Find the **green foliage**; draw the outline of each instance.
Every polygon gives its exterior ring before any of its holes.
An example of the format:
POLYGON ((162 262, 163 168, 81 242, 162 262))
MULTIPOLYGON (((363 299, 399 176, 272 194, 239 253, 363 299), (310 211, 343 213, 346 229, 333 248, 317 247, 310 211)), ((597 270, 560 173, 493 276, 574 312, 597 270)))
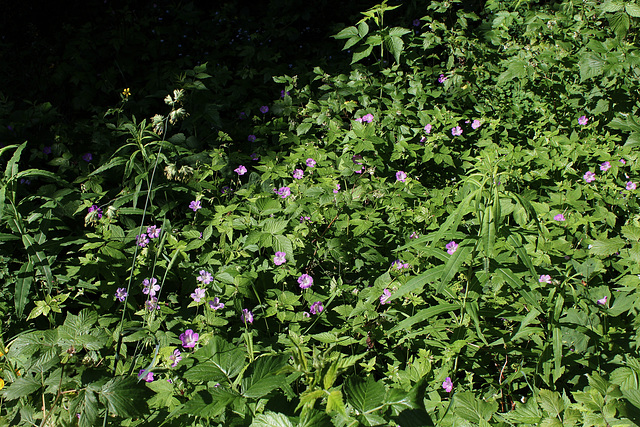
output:
MULTIPOLYGON (((0 198, 2 313, 6 320, 0 369, 5 384, 0 415, 13 425, 96 425, 100 422, 123 425, 338 426, 419 425, 632 425, 640 419, 638 343, 640 220, 637 198, 639 125, 637 23, 638 7, 632 2, 534 4, 490 1, 480 4, 452 1, 390 6, 384 2, 365 11, 363 20, 336 32, 351 54, 351 66, 338 72, 313 62, 306 73, 272 73, 281 97, 240 111, 225 99, 220 67, 212 61, 187 68, 167 93, 150 95, 162 106, 136 114, 128 91, 121 92, 121 102, 90 122, 101 150, 92 159, 79 164, 62 136, 47 155, 29 141, 0 148, 4 170, 0 198)), ((28 110, 46 117, 56 112, 45 105, 28 110)), ((242 82, 232 88, 243 94, 242 82)))

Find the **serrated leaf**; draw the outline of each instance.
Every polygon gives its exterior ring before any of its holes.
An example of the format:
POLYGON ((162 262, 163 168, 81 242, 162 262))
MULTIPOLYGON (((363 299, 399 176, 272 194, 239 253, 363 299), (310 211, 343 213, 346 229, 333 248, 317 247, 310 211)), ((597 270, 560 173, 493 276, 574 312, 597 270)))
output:
POLYGON ((287 360, 286 356, 263 356, 255 361, 250 367, 250 374, 243 379, 242 384, 245 391, 241 394, 246 397, 255 399, 264 397, 273 390, 283 385, 286 378, 284 375, 278 375, 277 372, 287 364, 287 360))
POLYGON ((560 395, 556 392, 549 390, 541 389, 538 396, 540 405, 544 411, 548 413, 552 418, 558 418, 560 414, 564 411, 565 407, 564 403, 560 395))
POLYGON ((148 389, 142 385, 137 384, 135 377, 117 377, 110 380, 102 386, 99 395, 100 399, 106 406, 110 414, 126 418, 132 417, 147 412, 147 405, 145 396, 148 395, 148 389))
POLYGON ((489 421, 498 408, 497 402, 487 402, 477 397, 471 392, 460 392, 454 396, 455 413, 468 421, 475 423, 480 423, 483 421, 489 421))
POLYGON ((8 400, 12 400, 27 396, 40 388, 41 384, 34 378, 30 376, 24 376, 18 378, 6 388, 3 392, 4 397, 8 400))
POLYGON ((356 63, 361 60, 367 57, 372 53, 373 47, 372 45, 363 45, 365 46, 360 46, 355 49, 354 50, 351 63, 352 64, 356 63))
POLYGON ((638 4, 629 2, 625 4, 625 10, 629 15, 633 17, 638 18, 640 17, 640 7, 638 4))
POLYGON ((384 406, 385 392, 384 386, 381 382, 377 382, 371 375, 364 380, 359 377, 350 377, 347 381, 344 387, 344 391, 347 396, 347 402, 355 408, 361 413, 368 413, 378 409, 384 406))
POLYGON ((627 34, 629 29, 630 23, 630 19, 628 14, 623 11, 619 11, 609 17, 609 23, 612 29, 618 38, 624 38, 627 34))
POLYGON ((602 75, 606 61, 602 59, 595 53, 591 53, 582 57, 579 62, 578 65, 580 72, 580 77, 582 82, 588 79, 602 75))
POLYGON ((255 417, 250 427, 295 427, 288 418, 287 416, 281 413, 276 413, 268 411, 255 417))
POLYGON ((609 256, 614 254, 620 251, 625 245, 625 241, 620 238, 621 237, 615 237, 604 240, 599 239, 593 242, 590 246, 590 253, 597 256, 609 256))

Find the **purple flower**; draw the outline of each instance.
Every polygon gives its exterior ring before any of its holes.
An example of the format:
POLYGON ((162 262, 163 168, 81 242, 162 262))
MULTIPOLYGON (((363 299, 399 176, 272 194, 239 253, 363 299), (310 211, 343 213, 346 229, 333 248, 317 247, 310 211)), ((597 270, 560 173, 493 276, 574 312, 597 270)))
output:
POLYGON ((48 155, 52 153, 52 148, 49 146, 45 146, 43 149, 43 153, 46 155, 48 155))
POLYGON ((199 335, 198 333, 194 333, 192 329, 187 329, 186 331, 179 336, 179 338, 182 342, 183 347, 186 348, 194 348, 197 343, 199 339, 199 335))
POLYGON ((102 209, 100 208, 96 205, 92 205, 88 210, 89 213, 93 212, 97 212, 96 214, 99 220, 100 219, 102 218, 102 209))
POLYGON ((202 208, 201 203, 199 200, 195 200, 190 203, 189 208, 196 212, 197 210, 202 208))
POLYGON ((311 168, 315 167, 316 163, 316 161, 312 158, 308 158, 306 161, 306 165, 311 168))
POLYGON ((82 157, 83 160, 87 162, 91 162, 93 157, 91 153, 85 153, 82 157))
POLYGON ((158 283, 156 278, 149 278, 143 280, 143 294, 148 295, 152 297, 154 297, 159 290, 160 290, 160 286, 156 284, 158 283))
POLYGON ((300 219, 300 223, 304 223, 304 222, 309 220, 312 219, 308 216, 301 216, 300 219))
POLYGON ((385 288, 383 291, 383 293, 380 298, 379 300, 380 300, 381 305, 385 305, 388 301, 388 300, 391 296, 391 294, 390 290, 385 288))
POLYGON ((200 270, 199 273, 200 275, 195 279, 205 285, 206 285, 212 282, 213 278, 212 274, 204 270, 200 270))
POLYGON ((369 113, 364 116, 360 118, 355 119, 356 121, 361 122, 370 123, 373 121, 374 117, 372 114, 369 113))
POLYGON ((630 191, 635 190, 637 186, 636 187, 636 183, 630 181, 626 183, 626 189, 630 191))
POLYGON ((161 228, 158 227, 154 225, 152 226, 148 226, 146 232, 147 230, 147 236, 151 239, 158 238, 160 234, 161 228))
POLYGON ((551 284, 552 282, 551 276, 549 275, 540 275, 539 279, 539 283, 544 283, 551 284))
POLYGON ((411 239, 417 239, 419 237, 418 233, 414 231, 414 233, 413 231, 409 237, 411 239))
POLYGON ((406 182, 407 175, 406 174, 404 171, 399 171, 395 174, 397 181, 404 182, 402 183, 406 182))
POLYGON ((171 367, 176 367, 178 363, 182 360, 181 353, 178 349, 175 349, 172 355, 169 356, 169 360, 172 362, 171 367))
POLYGON ((269 111, 269 107, 267 106, 261 106, 260 108, 260 112, 264 114, 265 114, 269 111))
POLYGON ((596 178, 595 173, 591 171, 587 171, 584 175, 583 177, 586 182, 589 183, 593 182, 596 178))
POLYGON ((240 165, 233 171, 236 172, 239 176, 244 175, 247 171, 246 167, 242 165, 240 165))
POLYGON ((256 137, 256 136, 252 134, 247 136, 249 137, 247 138, 248 142, 255 142, 257 138, 256 137))
POLYGON ((274 264, 278 266, 283 264, 286 263, 286 254, 287 253, 278 251, 279 252, 276 252, 274 257, 273 260, 274 264))
POLYGON ((225 304, 220 302, 220 298, 218 297, 214 297, 214 299, 209 301, 208 303, 209 307, 215 311, 224 308, 225 304))
POLYGON ((622 159, 618 160, 623 164, 627 164, 626 163, 625 159, 620 158, 622 159))
POLYGON ((474 119, 471 125, 472 129, 474 129, 474 130, 480 127, 481 126, 481 122, 480 121, 476 119, 475 121, 474 119))
POLYGON ((285 93, 285 90, 281 90, 281 98, 283 98, 286 96, 284 95, 289 95, 289 93, 287 90, 285 93))
POLYGON ((445 381, 441 384, 443 388, 446 392, 451 393, 453 389, 453 385, 452 381, 450 377, 446 377, 445 381))
POLYGON ((252 324, 254 319, 253 314, 252 312, 247 309, 243 309, 242 311, 241 320, 244 324, 248 323, 252 324))
POLYGON ((417 26, 416 27, 420 26, 420 20, 418 19, 414 19, 413 22, 413 26, 417 26))
POLYGON ((609 161, 606 161, 600 164, 600 170, 604 172, 608 170, 611 166, 609 161))
POLYGON ((223 186, 221 190, 221 194, 229 194, 233 192, 234 191, 231 187, 227 186, 223 186))
POLYGON ((400 260, 396 260, 392 263, 391 267, 394 268, 394 267, 398 270, 406 269, 410 268, 409 264, 408 263, 404 263, 400 260))
POLYGON ((454 241, 450 241, 445 247, 447 249, 447 253, 451 255, 453 255, 457 250, 459 245, 454 241))
POLYGON ((461 127, 459 126, 455 126, 457 127, 452 128, 451 132, 453 136, 457 136, 462 135, 463 131, 461 127))
POLYGON ((149 310, 159 309, 159 306, 157 302, 159 300, 155 297, 150 297, 145 303, 145 307, 148 311, 149 310))
POLYGON ((194 292, 190 295, 195 302, 200 302, 203 297, 204 299, 206 291, 204 288, 198 288, 200 287, 196 288, 194 292))
POLYGON ((596 301, 598 303, 596 304, 602 305, 606 305, 607 301, 607 296, 604 296, 604 297, 596 301))
POLYGON ((341 188, 340 184, 336 184, 336 188, 334 190, 333 188, 333 193, 336 194, 338 193, 341 188))
POLYGON ((313 284, 313 279, 310 275, 306 274, 302 274, 297 280, 301 289, 306 289, 310 288, 313 284))
POLYGON ((144 233, 140 235, 136 235, 136 239, 137 245, 143 248, 147 246, 148 245, 150 241, 147 236, 148 235, 144 233))
POLYGON ((305 318, 309 318, 310 316, 311 315, 307 312, 305 311, 302 313, 305 318))
POLYGON ((260 157, 256 154, 258 153, 252 153, 250 156, 251 160, 255 161, 259 160, 260 157))
POLYGON ((242 120, 246 119, 246 113, 244 112, 240 112, 238 116, 239 119, 242 120))
POLYGON ((316 314, 320 314, 323 310, 324 308, 321 301, 316 301, 311 305, 309 310, 311 314, 316 315, 316 314))
POLYGON ((302 179, 304 175, 304 174, 303 170, 299 169, 295 169, 293 173, 293 178, 296 179, 302 179))
POLYGON ((283 198, 284 198, 288 197, 291 193, 291 192, 290 188, 285 186, 286 187, 281 187, 278 189, 274 189, 274 192, 283 198))
MULTIPOLYGON (((154 377, 153 372, 148 372, 144 379, 146 382, 150 382, 154 381, 154 377)), ((144 370, 145 369, 141 369, 139 372, 138 377, 143 374, 144 370)))
POLYGON ((118 288, 116 291, 115 295, 117 299, 121 302, 124 302, 126 298, 128 295, 125 288, 118 288))
POLYGON ((431 134, 430 133, 432 129, 432 125, 430 124, 426 124, 428 125, 425 125, 424 129, 427 134, 431 134))
POLYGON ((554 216, 554 218, 555 221, 561 221, 559 222, 565 221, 565 218, 563 214, 561 213, 554 216))
POLYGON ((441 73, 438 79, 439 84, 440 83, 444 83, 448 78, 442 74, 441 73))
POLYGON ((588 119, 587 117, 583 115, 584 116, 579 117, 578 122, 581 125, 586 125, 588 121, 588 119))

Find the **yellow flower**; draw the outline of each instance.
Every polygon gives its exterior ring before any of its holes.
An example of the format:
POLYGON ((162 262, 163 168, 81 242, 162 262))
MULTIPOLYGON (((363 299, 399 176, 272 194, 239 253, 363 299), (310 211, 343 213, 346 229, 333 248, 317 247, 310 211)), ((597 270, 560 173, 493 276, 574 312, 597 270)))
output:
POLYGON ((5 384, 3 379, 0 378, 0 390, 4 388, 4 384, 5 384))
POLYGON ((125 88, 122 93, 122 95, 126 97, 130 96, 131 92, 130 94, 130 90, 129 88, 125 88))

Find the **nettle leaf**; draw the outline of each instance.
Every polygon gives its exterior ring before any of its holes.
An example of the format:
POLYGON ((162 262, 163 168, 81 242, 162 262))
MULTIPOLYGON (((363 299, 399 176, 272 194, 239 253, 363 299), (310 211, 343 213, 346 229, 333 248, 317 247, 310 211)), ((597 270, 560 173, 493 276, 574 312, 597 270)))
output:
POLYGON ((604 256, 604 257, 612 255, 618 252, 625 246, 626 242, 618 236, 604 240, 599 239, 593 242, 590 246, 590 253, 597 256, 604 256))
POLYGON ((149 394, 149 390, 143 385, 138 383, 134 377, 117 377, 112 379, 102 386, 99 395, 100 401, 106 405, 109 413, 120 417, 129 418, 144 413, 148 410, 147 405, 147 398, 149 394))
POLYGON ((360 377, 350 377, 346 382, 344 389, 347 398, 347 402, 362 414, 372 412, 375 410, 379 410, 384 407, 385 393, 385 387, 381 382, 377 382, 372 376, 368 376, 365 381, 360 377))
POLYGON ((8 400, 14 400, 23 397, 27 396, 40 388, 41 384, 34 378, 30 376, 24 376, 18 378, 6 388, 3 392, 4 397, 8 400))
POLYGON ((253 421, 250 427, 295 427, 291 422, 287 416, 281 413, 276 413, 269 411, 258 415, 253 421))

